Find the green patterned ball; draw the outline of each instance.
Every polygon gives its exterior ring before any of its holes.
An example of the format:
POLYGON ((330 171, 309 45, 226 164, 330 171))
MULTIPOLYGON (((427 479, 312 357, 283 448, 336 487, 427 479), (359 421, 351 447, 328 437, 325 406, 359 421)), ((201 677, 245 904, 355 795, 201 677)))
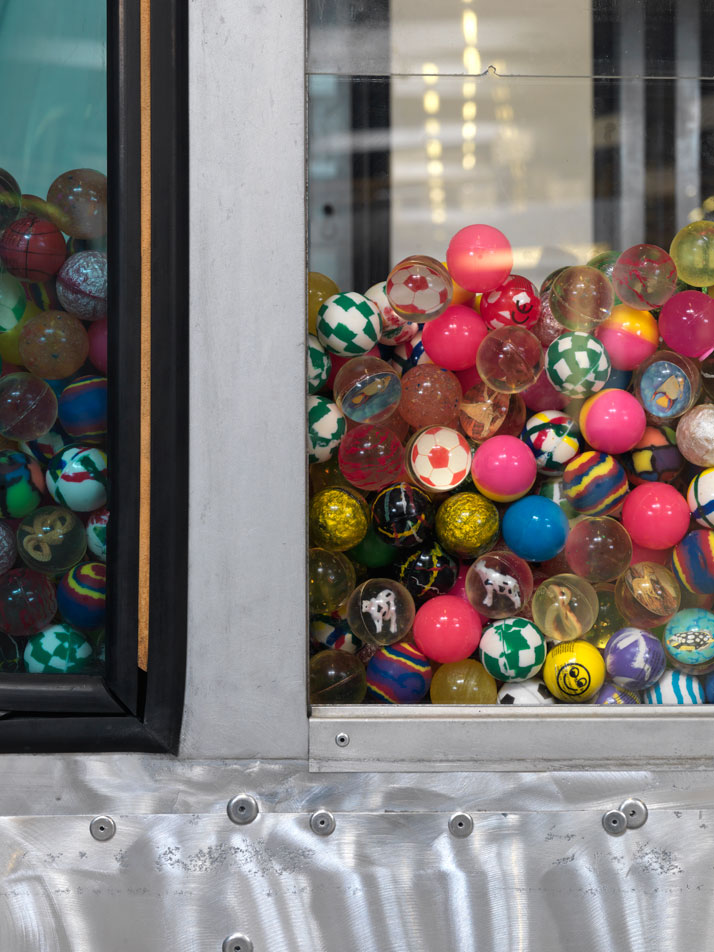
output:
POLYGON ((510 617, 495 621, 484 629, 479 648, 479 656, 483 665, 492 676, 501 681, 522 681, 532 677, 540 671, 546 657, 546 644, 544 635, 532 621, 519 617, 510 617))
POLYGON ((347 357, 360 355, 368 352, 377 344, 382 328, 382 318, 376 304, 357 292, 342 292, 329 297, 321 306, 318 313, 316 329, 318 339, 328 352, 347 357))
POLYGON ((308 396, 308 429, 309 463, 326 462, 335 455, 346 429, 345 418, 334 401, 319 395, 308 396))
POLYGON ((29 639, 25 648, 24 657, 25 668, 29 673, 68 674, 79 673, 85 670, 92 658, 93 652, 90 642, 78 631, 65 623, 56 623, 47 627, 29 639))
POLYGON ((313 394, 318 392, 328 380, 331 370, 331 360, 330 356, 316 337, 310 334, 308 336, 308 377, 309 393, 313 394))
POLYGON ((583 332, 570 332, 561 335, 549 345, 546 355, 546 373, 554 387, 558 390, 572 396, 583 396, 595 393, 604 387, 610 375, 611 369, 610 360, 602 343, 593 336, 583 332))

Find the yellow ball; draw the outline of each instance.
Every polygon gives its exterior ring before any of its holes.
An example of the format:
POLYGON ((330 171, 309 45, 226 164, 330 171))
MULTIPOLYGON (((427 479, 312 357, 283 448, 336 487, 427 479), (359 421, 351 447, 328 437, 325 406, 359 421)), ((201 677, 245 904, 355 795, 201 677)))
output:
POLYGON ((478 493, 463 492, 455 494, 444 501, 437 511, 435 525, 437 538, 439 542, 448 552, 461 558, 472 559, 477 557, 490 549, 497 538, 499 527, 498 511, 493 503, 478 493))
POLYGON ((333 486, 324 489, 315 494, 310 502, 309 519, 310 545, 334 551, 344 551, 358 545, 365 537, 369 524, 369 509, 363 497, 354 490, 343 487, 333 486))
POLYGON ((430 688, 430 696, 433 704, 497 704, 497 687, 495 679, 490 675, 479 661, 467 659, 461 661, 443 664, 434 674, 430 688))
POLYGON ((580 640, 558 644, 547 653, 542 672, 542 677, 548 689, 555 697, 564 702, 579 703, 588 701, 594 697, 603 685, 606 672, 604 660, 597 648, 589 642, 580 640))
POLYGON ((319 309, 325 300, 335 294, 339 293, 339 287, 331 278, 318 272, 308 272, 307 302, 308 326, 309 333, 316 335, 316 322, 319 309))
POLYGON ((682 228, 673 239, 669 252, 676 265, 678 276, 681 280, 695 287, 703 288, 714 284, 714 222, 706 221, 697 221, 689 224, 682 228))

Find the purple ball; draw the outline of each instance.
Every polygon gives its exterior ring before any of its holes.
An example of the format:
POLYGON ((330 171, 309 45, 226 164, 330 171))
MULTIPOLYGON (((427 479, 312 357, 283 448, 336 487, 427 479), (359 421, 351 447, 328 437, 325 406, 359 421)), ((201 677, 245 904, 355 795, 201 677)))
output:
POLYGON ((629 627, 617 631, 607 643, 604 654, 608 675, 618 686, 637 691, 646 689, 658 681, 665 670, 666 660, 664 649, 659 639, 643 629, 629 627))
POLYGON ((610 682, 606 682, 591 703, 601 705, 620 705, 637 704, 641 703, 639 696, 629 689, 621 687, 610 682))

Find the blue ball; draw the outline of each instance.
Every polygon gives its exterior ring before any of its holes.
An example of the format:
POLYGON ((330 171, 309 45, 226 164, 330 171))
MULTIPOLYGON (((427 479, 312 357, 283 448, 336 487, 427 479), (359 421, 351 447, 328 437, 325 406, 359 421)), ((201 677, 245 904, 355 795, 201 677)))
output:
POLYGON ((704 689, 707 704, 708 703, 714 703, 714 671, 701 678, 701 682, 704 689))
POLYGON ((508 548, 525 560, 540 562, 553 558, 563 549, 569 529, 569 522, 563 510, 553 501, 545 497, 537 495, 528 495, 512 503, 506 511, 502 521, 502 536, 508 548))
POLYGON ((627 390, 630 384, 633 375, 631 371, 622 370, 618 370, 613 367, 607 382, 607 388, 609 389, 614 388, 627 390))

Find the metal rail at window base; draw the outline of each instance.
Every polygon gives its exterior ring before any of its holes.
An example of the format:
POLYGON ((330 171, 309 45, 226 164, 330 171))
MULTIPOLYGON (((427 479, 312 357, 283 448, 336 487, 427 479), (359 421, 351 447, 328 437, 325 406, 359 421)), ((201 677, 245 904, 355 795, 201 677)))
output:
POLYGON ((520 707, 443 705, 407 708, 343 706, 314 706, 309 724, 309 763, 311 771, 508 771, 607 770, 616 765, 621 769, 711 768, 714 751, 714 707, 641 705, 628 707, 559 705, 534 708, 520 707))

